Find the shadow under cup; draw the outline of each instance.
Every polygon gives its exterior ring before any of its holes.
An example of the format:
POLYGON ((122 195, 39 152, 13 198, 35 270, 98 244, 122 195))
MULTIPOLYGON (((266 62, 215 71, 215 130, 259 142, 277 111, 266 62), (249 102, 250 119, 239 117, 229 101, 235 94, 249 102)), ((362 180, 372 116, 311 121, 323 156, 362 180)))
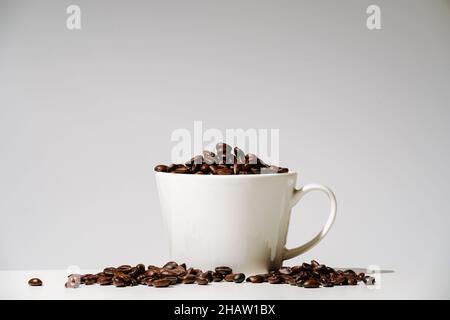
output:
MULTIPOLYGON (((286 252, 300 249, 287 250, 285 247, 291 208, 299 201, 301 190, 295 190, 297 173, 228 176, 206 175, 191 175, 156 172, 156 178, 163 220, 169 236, 169 240, 171 259, 180 263, 186 263, 188 267, 199 268, 203 270, 211 270, 218 266, 228 266, 237 272, 252 273, 263 273, 281 266, 283 260, 299 254, 295 253, 288 258, 286 252)), ((334 220, 331 214, 328 229, 309 242, 315 241, 310 247, 319 241, 326 233, 334 220)))

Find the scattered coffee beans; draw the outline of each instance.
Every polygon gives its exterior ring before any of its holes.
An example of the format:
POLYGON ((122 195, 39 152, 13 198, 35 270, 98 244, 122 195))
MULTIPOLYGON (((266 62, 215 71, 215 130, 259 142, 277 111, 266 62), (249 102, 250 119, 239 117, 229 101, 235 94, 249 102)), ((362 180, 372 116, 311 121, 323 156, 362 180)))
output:
MULTIPOLYGON (((300 287, 309 288, 330 287, 348 285, 356 285, 361 281, 368 285, 375 284, 375 278, 367 276, 363 273, 356 274, 353 270, 336 270, 314 260, 312 262, 290 267, 284 266, 276 270, 272 270, 265 274, 250 275, 247 279, 244 273, 236 273, 228 266, 220 266, 211 271, 204 271, 192 267, 188 268, 183 264, 171 261, 160 267, 150 265, 146 268, 142 263, 135 266, 125 265, 104 268, 102 272, 95 274, 87 274, 81 275, 75 274, 69 275, 66 284, 66 288, 76 288, 80 284, 91 285, 98 284, 104 286, 113 285, 117 287, 124 287, 140 285, 145 285, 160 288, 171 286, 179 283, 205 285, 212 282, 228 282, 241 283, 245 281, 251 283, 287 284, 300 287)), ((42 285, 42 281, 37 278, 33 278, 28 281, 30 286, 37 286, 42 285)), ((224 151, 228 147, 222 147, 224 151)))
POLYGON ((31 278, 28 282, 29 285, 32 286, 42 286, 43 283, 42 282, 39 278, 31 278))
POLYGON ((242 150, 237 147, 233 148, 225 143, 218 143, 216 146, 216 153, 206 150, 200 155, 195 156, 183 164, 159 165, 155 166, 154 170, 158 172, 168 172, 176 174, 189 174, 212 175, 228 175, 251 174, 268 174, 285 173, 289 172, 288 168, 279 167, 271 165, 265 163, 255 155, 250 153, 246 155, 242 150))

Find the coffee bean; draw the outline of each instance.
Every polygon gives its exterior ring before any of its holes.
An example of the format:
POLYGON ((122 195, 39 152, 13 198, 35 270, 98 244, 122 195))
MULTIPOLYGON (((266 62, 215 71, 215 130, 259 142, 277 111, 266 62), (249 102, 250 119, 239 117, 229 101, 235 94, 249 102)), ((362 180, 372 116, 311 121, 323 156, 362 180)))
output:
POLYGON ((289 169, 287 168, 280 168, 282 167, 279 168, 277 173, 288 173, 289 171, 289 169))
POLYGON ((338 277, 334 279, 334 285, 346 285, 347 283, 347 278, 345 276, 341 275, 338 276, 338 277))
POLYGON ((223 280, 224 276, 221 274, 217 272, 214 272, 213 275, 213 281, 216 282, 221 282, 223 280))
POLYGON ((196 283, 199 285, 207 285, 209 283, 208 279, 202 277, 198 277, 196 280, 196 283))
POLYGON ((29 285, 32 286, 42 286, 43 282, 38 278, 31 278, 28 282, 29 285))
POLYGON ((141 274, 145 272, 145 268, 146 269, 144 264, 140 264, 136 265, 136 267, 137 271, 138 269, 138 274, 141 274))
POLYGON ((329 281, 330 282, 323 282, 322 285, 324 287, 333 287, 334 286, 333 282, 329 281))
POLYGON ((116 268, 112 267, 107 267, 106 269, 105 267, 103 271, 105 275, 112 275, 110 276, 114 275, 115 271, 116 273, 116 268))
POLYGON ((310 266, 314 269, 318 267, 320 264, 315 260, 311 260, 310 266))
POLYGON ((350 285, 357 285, 357 278, 355 277, 347 277, 347 284, 350 285))
POLYGON ((267 278, 268 283, 273 284, 281 284, 283 281, 281 277, 277 276, 271 276, 267 278))
POLYGON ((233 277, 233 281, 236 283, 242 283, 245 279, 245 275, 242 273, 238 273, 233 277))
POLYGON ((234 278, 235 274, 231 273, 230 274, 226 274, 224 278, 225 281, 228 282, 233 282, 234 280, 234 278))
POLYGON ((302 266, 302 270, 305 271, 311 271, 312 269, 311 265, 307 263, 303 263, 302 266))
POLYGON ((225 276, 225 275, 230 274, 232 273, 232 269, 230 267, 224 266, 219 266, 221 267, 216 267, 215 270, 216 272, 221 274, 225 276))
POLYGON ((127 274, 131 272, 132 271, 132 267, 129 265, 122 265, 117 268, 117 271, 127 274))
POLYGON ((303 287, 306 288, 319 288, 320 286, 320 282, 313 278, 311 278, 309 279, 305 281, 304 280, 303 287))
POLYGON ((216 172, 217 175, 229 175, 233 174, 233 170, 229 168, 219 168, 221 169, 217 169, 216 172))
POLYGON ((113 283, 112 278, 113 277, 107 276, 102 276, 97 278, 97 283, 101 285, 111 285, 113 283))
POLYGON ((122 277, 118 276, 114 276, 112 279, 112 283, 117 287, 125 287, 126 285, 125 281, 122 277))
POLYGON ((164 165, 158 165, 154 167, 154 171, 161 172, 167 172, 168 170, 168 166, 164 165))
POLYGON ((153 286, 157 288, 168 287, 172 282, 171 280, 167 279, 157 279, 159 280, 154 280, 152 283, 153 286))
POLYGON ((190 173, 190 172, 189 168, 184 166, 181 166, 177 168, 173 171, 171 172, 178 174, 185 174, 190 173))
POLYGON ((359 273, 357 277, 358 282, 359 281, 363 281, 365 277, 365 274, 363 273, 359 273))
POLYGON ((282 267, 280 268, 279 268, 278 272, 281 274, 285 275, 289 275, 292 274, 292 269, 289 267, 282 267))
POLYGON ((97 276, 92 274, 90 274, 82 276, 84 277, 84 284, 87 285, 92 285, 96 283, 97 281, 97 276))
POLYGON ((195 283, 196 277, 196 276, 192 274, 188 274, 182 278, 182 283, 187 284, 191 284, 195 283))
POLYGON ((213 272, 211 271, 206 271, 208 272, 201 273, 199 277, 200 277, 204 278, 208 280, 208 282, 212 282, 213 280, 213 272))
POLYGON ((178 281, 178 278, 176 277, 166 277, 163 279, 169 280, 171 285, 175 285, 178 281))
POLYGON ((254 276, 249 276, 246 280, 247 282, 256 283, 262 283, 264 282, 264 278, 262 276, 258 275, 252 275, 254 276))
POLYGON ((164 269, 170 270, 175 268, 179 265, 176 262, 172 261, 168 262, 163 266, 163 270, 164 269))

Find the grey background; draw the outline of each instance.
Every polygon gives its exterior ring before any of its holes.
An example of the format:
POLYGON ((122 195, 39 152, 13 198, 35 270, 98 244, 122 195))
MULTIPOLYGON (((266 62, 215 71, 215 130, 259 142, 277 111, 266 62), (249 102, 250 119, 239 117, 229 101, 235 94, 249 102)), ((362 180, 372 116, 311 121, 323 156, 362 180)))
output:
MULTIPOLYGON (((193 120, 202 120, 205 128, 280 128, 281 163, 300 173, 300 183, 323 182, 335 191, 339 203, 338 218, 327 238, 310 252, 289 262, 295 263, 314 258, 333 266, 365 267, 372 264, 398 272, 423 265, 450 268, 449 202, 450 38, 450 1, 424 1, 55 1, 8 1, 0 0, 0 269, 66 268, 69 264, 89 268, 126 263, 160 264, 169 258, 160 216, 153 171, 154 164, 170 162, 170 133, 177 128, 193 129, 193 120), (69 31, 66 27, 66 6, 77 3, 82 9, 82 31, 69 31), (382 9, 382 30, 370 31, 366 28, 366 7, 377 3, 382 9)), ((308 240, 320 229, 327 216, 327 203, 321 195, 311 194, 294 210, 288 241, 289 247, 308 240)), ((449 287, 441 287, 442 297, 450 297, 449 287)), ((427 290, 426 279, 419 277, 427 290)))

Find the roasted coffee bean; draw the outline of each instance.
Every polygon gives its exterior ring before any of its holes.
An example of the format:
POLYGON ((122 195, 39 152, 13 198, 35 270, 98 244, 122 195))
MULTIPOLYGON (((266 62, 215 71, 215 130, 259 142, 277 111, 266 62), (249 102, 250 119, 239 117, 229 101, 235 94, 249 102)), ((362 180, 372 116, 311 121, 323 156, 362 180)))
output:
POLYGON ((292 274, 292 269, 289 267, 283 267, 279 268, 278 272, 283 275, 288 275, 292 274))
POLYGON ((347 279, 346 277, 342 275, 338 275, 338 277, 334 279, 334 285, 346 285, 347 283, 347 279))
POLYGON ((363 280, 363 282, 367 285, 374 285, 375 283, 375 278, 371 276, 365 276, 363 280))
POLYGON ((212 271, 209 271, 202 273, 198 276, 204 278, 208 280, 208 282, 212 282, 213 280, 213 273, 212 271))
POLYGON ((97 278, 97 283, 101 285, 111 285, 113 283, 112 278, 111 276, 101 276, 97 278))
POLYGON ((214 272, 213 275, 213 281, 216 282, 221 282, 223 280, 224 276, 221 274, 217 272, 214 272))
POLYGON ((185 263, 183 263, 178 266, 182 268, 185 270, 187 269, 187 268, 185 263))
POLYGON ((303 263, 302 266, 302 271, 311 271, 312 269, 311 265, 307 263, 303 263))
POLYGON ((236 283, 242 283, 245 279, 245 275, 242 273, 238 273, 234 275, 233 280, 236 283))
POLYGON ((170 270, 175 268, 179 265, 177 263, 173 261, 170 261, 166 263, 163 267, 163 269, 164 269, 170 270))
POLYGON ((92 285, 96 283, 97 281, 97 276, 92 274, 88 274, 90 275, 84 275, 84 284, 87 285, 92 285))
POLYGON ((216 172, 217 175, 229 175, 233 174, 233 170, 229 168, 219 168, 221 169, 217 169, 216 172))
POLYGON ((329 281, 330 282, 323 282, 322 285, 324 287, 333 287, 334 286, 333 282, 329 281))
POLYGON ((296 285, 296 281, 294 277, 289 275, 281 275, 280 277, 282 278, 284 283, 292 285, 296 285))
POLYGON ((121 272, 127 274, 131 272, 132 271, 132 267, 129 265, 122 265, 117 268, 118 273, 119 272, 121 272))
POLYGON ((260 275, 251 275, 253 276, 249 276, 246 280, 247 282, 256 283, 262 283, 264 282, 264 278, 260 275))
POLYGON ((133 286, 137 286, 139 284, 137 280, 133 278, 132 277, 130 284, 128 285, 133 286))
POLYGON ((186 276, 182 277, 182 283, 187 284, 191 284, 195 283, 196 277, 195 275, 191 274, 187 274, 186 276))
POLYGON ((210 170, 211 174, 215 175, 216 173, 217 175, 217 171, 218 169, 216 165, 210 165, 210 170))
POLYGON ((296 285, 300 287, 303 287, 304 282, 306 281, 305 279, 301 279, 297 278, 296 281, 296 285))
POLYGON ((199 169, 200 171, 201 172, 205 174, 211 173, 210 172, 210 166, 207 164, 202 164, 199 169))
POLYGON ((245 154, 242 150, 237 147, 235 147, 234 150, 234 154, 236 159, 236 163, 239 164, 245 164, 245 154))
POLYGON ((122 277, 118 276, 114 276, 112 279, 112 283, 117 287, 124 287, 126 286, 126 282, 125 281, 122 277))
POLYGON ((153 287, 159 288, 166 287, 167 287, 173 282, 169 279, 157 279, 159 280, 154 280, 152 283, 153 287))
POLYGON ((171 285, 175 285, 178 281, 178 278, 176 277, 165 277, 167 278, 163 278, 169 280, 171 285))
POLYGON ((38 278, 31 278, 28 282, 29 285, 32 286, 42 286, 43 282, 38 278))
POLYGON ((199 285, 207 285, 209 283, 208 279, 201 277, 197 277, 196 282, 199 285))
POLYGON ((168 166, 164 165, 158 165, 154 167, 154 171, 161 172, 167 172, 168 170, 168 166))
POLYGON ((292 267, 291 268, 292 273, 296 274, 300 272, 301 270, 301 266, 297 265, 292 267))
POLYGON ((305 281, 304 280, 303 287, 306 288, 319 288, 320 286, 320 282, 313 278, 311 278, 309 279, 305 281))
POLYGON ((138 264, 137 266, 136 264, 136 269, 137 269, 139 274, 140 274, 144 273, 146 269, 144 264, 138 264))
POLYGON ((175 277, 177 276, 177 272, 176 271, 163 269, 159 274, 163 277, 175 277))
POLYGON ((189 168, 184 166, 181 166, 177 168, 173 171, 171 172, 178 174, 185 174, 190 173, 190 172, 189 168))
POLYGON ((350 285, 357 285, 357 278, 355 277, 347 277, 347 284, 350 285))
POLYGON ((267 278, 268 283, 273 284, 280 284, 284 281, 283 280, 281 277, 277 276, 271 276, 267 278))
POLYGON ((224 278, 225 281, 229 282, 233 282, 234 280, 234 278, 235 274, 231 273, 230 274, 226 274, 224 278))
POLYGON ((150 277, 147 278, 146 278, 143 280, 144 284, 149 285, 147 286, 151 286, 153 285, 153 281, 158 280, 150 277))
POLYGON ((358 282, 359 281, 363 281, 365 277, 365 274, 363 273, 359 273, 357 277, 358 282))
POLYGON ((281 166, 278 170, 278 173, 288 173, 289 171, 289 169, 287 168, 281 168, 281 166))
POLYGON ((216 267, 215 270, 216 272, 221 274, 225 276, 225 275, 230 274, 232 273, 232 269, 230 267, 226 266, 218 266, 220 267, 216 267))

